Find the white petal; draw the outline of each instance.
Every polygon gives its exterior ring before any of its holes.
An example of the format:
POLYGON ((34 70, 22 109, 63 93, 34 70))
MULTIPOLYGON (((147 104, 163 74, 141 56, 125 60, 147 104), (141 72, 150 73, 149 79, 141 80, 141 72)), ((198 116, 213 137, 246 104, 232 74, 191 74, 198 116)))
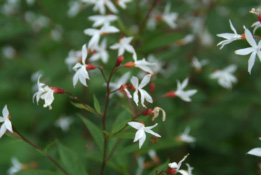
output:
POLYGON ((189 175, 189 173, 185 170, 179 170, 178 172, 183 175, 189 175))
POLYGON ((142 88, 146 86, 149 82, 151 78, 151 75, 148 75, 144 76, 144 77, 139 86, 139 88, 142 88))
POLYGON ((251 71, 254 65, 256 57, 256 52, 253 52, 250 57, 248 61, 248 71, 251 75, 251 71))
POLYGON ((82 47, 82 64, 85 64, 85 61, 87 57, 87 52, 88 54, 87 50, 86 45, 85 43, 82 47))
POLYGON ((5 119, 7 119, 9 114, 9 112, 7 108, 7 105, 5 105, 2 111, 2 114, 5 119))
POLYGON ((229 21, 230 25, 230 27, 235 34, 237 34, 237 32, 232 23, 230 19, 229 21))
POLYGON ((138 88, 139 85, 138 84, 139 82, 137 77, 133 76, 131 79, 131 81, 132 85, 136 88, 138 88))
POLYGON ((139 148, 141 148, 146 139, 146 134, 144 132, 144 136, 139 139, 139 148))
POLYGON ((129 125, 134 128, 138 130, 144 127, 145 126, 141 123, 137 122, 128 122, 129 125))
POLYGON ((181 87, 181 89, 184 89, 188 84, 189 79, 187 78, 182 82, 181 87))
POLYGON ((254 51, 255 51, 255 49, 251 47, 247 47, 249 48, 240 49, 235 51, 235 54, 242 55, 247 55, 254 51))
POLYGON ((0 129, 0 138, 3 136, 6 131, 6 127, 3 123, 0 129))
POLYGON ((146 135, 145 134, 145 133, 143 129, 141 129, 137 131, 135 135, 134 141, 132 142, 135 142, 139 140, 146 135))
POLYGON ((256 41, 254 39, 250 31, 246 28, 245 29, 245 33, 246 39, 251 46, 255 48, 257 47, 256 41))
POLYGON ((4 125, 7 127, 5 128, 11 132, 13 132, 12 125, 10 121, 11 120, 6 119, 8 120, 5 120, 4 125))
POLYGON ((137 106, 138 106, 139 99, 138 96, 138 90, 136 90, 133 95, 133 99, 137 106))
POLYGON ((248 154, 256 156, 261 157, 261 148, 255 148, 253 149, 246 153, 248 154))

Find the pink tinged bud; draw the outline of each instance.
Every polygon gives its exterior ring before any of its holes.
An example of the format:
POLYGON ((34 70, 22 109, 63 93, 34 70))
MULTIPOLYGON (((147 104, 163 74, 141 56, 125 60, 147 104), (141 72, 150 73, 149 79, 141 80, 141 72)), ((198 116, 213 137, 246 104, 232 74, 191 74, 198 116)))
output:
POLYGON ((132 90, 136 90, 136 88, 131 84, 127 87, 132 90))
POLYGON ((151 93, 154 92, 155 88, 155 83, 150 83, 150 88, 149 92, 151 93))
POLYGON ((87 64, 86 67, 87 70, 92 70, 97 68, 97 67, 91 64, 87 64))
POLYGON ((177 172, 175 168, 170 168, 165 171, 165 172, 170 175, 175 175, 177 172))
POLYGON ((174 98, 176 95, 177 94, 173 91, 167 93, 164 95, 168 98, 174 98))
POLYGON ((64 93, 64 89, 53 87, 51 87, 49 88, 53 90, 55 94, 60 94, 64 93))
POLYGON ((258 14, 257 16, 258 18, 258 20, 261 24, 261 14, 258 14))
POLYGON ((119 66, 124 60, 124 57, 121 55, 117 57, 117 62, 116 60, 115 66, 119 66))
POLYGON ((129 68, 134 68, 135 67, 135 63, 133 62, 129 62, 125 64, 124 67, 129 68))
POLYGON ((144 116, 149 115, 153 115, 153 110, 149 108, 150 109, 148 109, 145 111, 143 113, 144 116))

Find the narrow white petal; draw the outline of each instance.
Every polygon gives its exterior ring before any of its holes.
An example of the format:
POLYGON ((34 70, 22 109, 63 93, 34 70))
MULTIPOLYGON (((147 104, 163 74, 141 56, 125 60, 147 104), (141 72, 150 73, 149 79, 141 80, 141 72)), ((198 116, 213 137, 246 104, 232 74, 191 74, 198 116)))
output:
POLYGON ((256 156, 261 157, 261 148, 255 148, 253 149, 246 153, 248 154, 256 156))
POLYGON ((144 77, 139 86, 139 88, 142 88, 146 86, 149 82, 151 78, 151 75, 148 75, 144 76, 144 77))
POLYGON ((136 88, 138 88, 139 84, 138 86, 139 83, 138 78, 134 76, 131 78, 131 81, 132 85, 136 88))
POLYGON ((248 61, 248 71, 251 75, 251 71, 254 65, 256 57, 256 52, 253 52, 250 57, 248 61))
POLYGON ((3 123, 0 129, 0 138, 3 136, 6 131, 6 127, 3 123))
POLYGON ((5 119, 8 118, 9 112, 7 106, 8 105, 5 105, 2 111, 2 114, 5 119))
POLYGON ((254 51, 255 51, 255 49, 251 47, 247 47, 249 48, 240 49, 235 51, 235 54, 240 55, 247 55, 254 51))
POLYGON ((128 126, 129 125, 134 128, 138 130, 144 127, 145 126, 141 123, 137 122, 128 122, 128 126))
POLYGON ((137 106, 138 106, 139 99, 138 96, 138 90, 136 90, 133 95, 133 99, 137 106))
POLYGON ((251 46, 255 48, 257 47, 256 41, 254 39, 250 31, 246 28, 245 29, 245 33, 246 39, 251 46))
POLYGON ((144 132, 143 138, 142 136, 139 140, 139 148, 141 148, 146 139, 146 134, 144 132))
POLYGON ((87 50, 86 45, 85 43, 82 47, 82 64, 85 64, 85 61, 87 57, 87 52, 88 54, 87 50))
POLYGON ((5 119, 4 125, 7 127, 5 128, 11 132, 13 132, 11 121, 7 119, 6 121, 5 119))
POLYGON ((232 23, 230 19, 229 21, 230 25, 230 27, 235 34, 237 34, 237 32, 232 23))
POLYGON ((141 129, 137 131, 135 135, 134 141, 132 142, 135 142, 139 140, 143 137, 145 136, 145 134, 144 130, 141 129))

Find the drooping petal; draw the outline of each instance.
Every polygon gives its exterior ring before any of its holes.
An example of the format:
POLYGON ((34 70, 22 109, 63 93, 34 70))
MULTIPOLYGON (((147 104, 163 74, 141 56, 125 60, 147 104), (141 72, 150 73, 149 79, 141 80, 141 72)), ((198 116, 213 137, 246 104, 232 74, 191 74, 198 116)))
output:
POLYGON ((4 120, 6 121, 3 123, 5 125, 6 129, 10 131, 11 132, 13 132, 12 125, 10 121, 11 120, 6 119, 8 120, 4 120))
POLYGON ((139 82, 137 77, 133 76, 131 79, 131 82, 133 86, 137 89, 139 85, 139 82))
POLYGON ((137 106, 138 106, 139 99, 138 96, 138 90, 136 90, 133 95, 133 99, 137 106))
POLYGON ((145 133, 143 129, 140 129, 136 132, 135 137, 133 142, 135 142, 139 140, 145 136, 145 133))
POLYGON ((184 170, 179 170, 178 172, 183 175, 189 175, 188 171, 184 170))
POLYGON ((6 127, 3 123, 0 129, 0 138, 3 136, 6 131, 6 127))
MULTIPOLYGON (((146 134, 144 133, 144 135, 143 135, 144 136, 139 139, 139 148, 141 148, 146 139, 146 134)), ((144 131, 143 131, 144 132, 144 131)))
POLYGON ((144 127, 144 125, 138 122, 128 122, 128 126, 129 125, 134 128, 138 130, 144 127))
POLYGON ((152 98, 145 90, 141 89, 139 89, 141 96, 141 103, 145 108, 146 106, 144 104, 144 100, 145 98, 147 102, 152 103, 153 103, 153 99, 152 98))
POLYGON ((251 71, 254 65, 256 57, 256 52, 252 52, 252 54, 251 54, 249 59, 248 62, 248 71, 250 75, 251 73, 251 71))
POLYGON ((255 48, 257 47, 256 41, 254 39, 250 31, 246 28, 245 29, 245 35, 246 39, 251 46, 255 48))

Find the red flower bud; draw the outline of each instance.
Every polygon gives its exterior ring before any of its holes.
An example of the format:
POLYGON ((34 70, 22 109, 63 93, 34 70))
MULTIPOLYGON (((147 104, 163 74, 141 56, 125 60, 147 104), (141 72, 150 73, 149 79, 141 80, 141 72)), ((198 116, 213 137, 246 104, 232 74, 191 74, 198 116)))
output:
POLYGON ((121 55, 117 57, 117 62, 116 60, 115 66, 119 66, 124 60, 124 57, 121 55))
POLYGON ((261 24, 261 14, 258 14, 257 16, 258 18, 258 20, 261 24))
POLYGON ((149 115, 153 115, 153 110, 149 108, 150 109, 148 109, 145 111, 143 113, 144 116, 149 115))
POLYGON ((169 92, 164 95, 169 98, 172 98, 176 96, 176 93, 173 91, 169 92))
POLYGON ((170 175, 175 175, 177 172, 175 168, 170 168, 166 170, 166 173, 170 175))
POLYGON ((136 90, 134 86, 131 84, 130 85, 129 83, 128 88, 132 90, 136 90))
POLYGON ((155 83, 150 83, 150 90, 149 90, 151 94, 155 89, 155 83))
POLYGON ((86 67, 87 70, 92 70, 98 68, 96 66, 89 64, 87 64, 86 67))
POLYGON ((55 94, 60 94, 64 93, 64 89, 53 87, 51 87, 49 88, 53 90, 55 94))
POLYGON ((135 63, 133 62, 129 62, 125 64, 124 67, 128 68, 132 68, 135 67, 135 63))

